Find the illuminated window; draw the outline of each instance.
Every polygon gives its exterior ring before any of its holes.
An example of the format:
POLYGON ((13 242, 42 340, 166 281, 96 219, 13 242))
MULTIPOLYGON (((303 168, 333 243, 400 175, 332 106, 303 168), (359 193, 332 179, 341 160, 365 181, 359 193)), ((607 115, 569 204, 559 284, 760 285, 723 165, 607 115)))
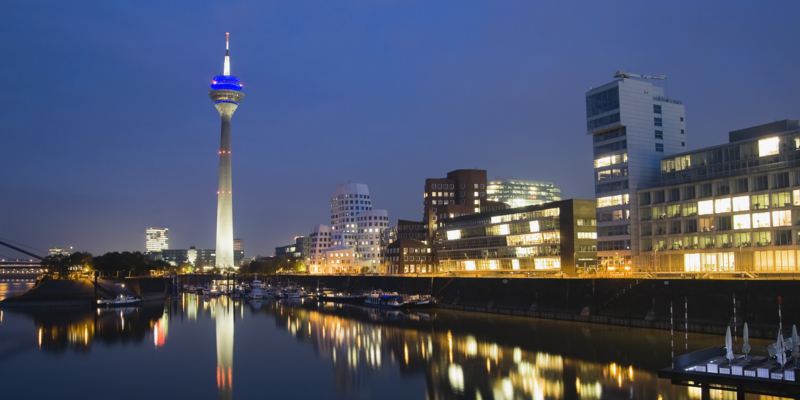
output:
POLYGON ((460 230, 455 230, 451 231, 447 231, 447 239, 450 240, 456 240, 461 238, 460 234, 460 230))
POLYGON ((779 154, 779 149, 780 139, 777 137, 762 139, 758 141, 759 153, 759 157, 762 157, 770 155, 779 154))
POLYGON ((800 190, 794 190, 793 192, 793 196, 794 202, 792 203, 796 206, 800 205, 800 190))
POLYGON ((596 232, 578 232, 577 237, 578 235, 578 239, 597 239, 596 232))
POLYGON ((748 196, 742 196, 738 197, 734 197, 732 200, 733 210, 734 212, 741 211, 749 211, 750 207, 750 202, 748 196))
POLYGON ((712 200, 708 200, 706 201, 702 201, 698 202, 698 214, 701 215, 705 215, 712 214, 714 213, 713 206, 713 202, 712 200))
POLYGON ((471 270, 469 271, 476 270, 475 262, 473 261, 465 261, 464 266, 465 264, 465 270, 471 270))
POLYGON ((753 227, 755 228, 770 227, 770 212, 765 212, 763 213, 753 213, 752 215, 753 227))
POLYGON ((750 214, 743 214, 739 215, 733 215, 733 228, 737 230, 740 229, 751 229, 751 223, 750 214))
POLYGON ((685 254, 684 267, 685 265, 685 271, 690 272, 697 272, 701 271, 701 259, 700 254, 685 254))
POLYGON ((499 226, 498 227, 498 231, 499 235, 507 235, 510 233, 509 226, 510 225, 504 224, 499 226))
POLYGON ((512 259, 512 269, 517 270, 519 270, 520 269, 519 260, 517 259, 512 259))
POLYGON ((789 210, 782 211, 772 211, 772 226, 778 227, 779 226, 792 226, 791 211, 789 210))
POLYGON ((721 199, 716 199, 715 202, 715 209, 716 213, 724 213, 731 212, 731 199, 729 198, 723 198, 721 199))

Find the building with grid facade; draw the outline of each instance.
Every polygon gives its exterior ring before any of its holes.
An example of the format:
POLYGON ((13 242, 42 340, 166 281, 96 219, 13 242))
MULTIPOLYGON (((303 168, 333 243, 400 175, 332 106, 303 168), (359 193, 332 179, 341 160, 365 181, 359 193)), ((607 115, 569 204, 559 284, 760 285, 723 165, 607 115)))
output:
POLYGON ((571 199, 540 205, 486 212, 449 219, 442 222, 436 232, 435 253, 439 263, 439 271, 480 273, 485 272, 550 272, 563 273, 571 276, 595 269, 596 262, 595 201, 571 199))
POLYGON ((729 143, 663 158, 660 163, 661 184, 654 188, 639 190, 637 196, 639 237, 638 262, 640 267, 668 271, 713 272, 741 271, 764 272, 795 272, 800 249, 800 155, 800 125, 798 121, 784 120, 729 133, 729 143))
POLYGON ((511 178, 505 179, 495 179, 488 182, 486 193, 489 200, 505 203, 513 208, 533 205, 537 205, 562 200, 562 190, 555 187, 552 182, 529 181, 511 178))
POLYGON ((680 101, 666 98, 663 89, 648 82, 627 78, 621 78, 586 92, 587 131, 593 142, 595 191, 597 204, 597 230, 598 236, 597 251, 599 264, 609 266, 616 264, 631 268, 631 259, 639 245, 638 224, 630 222, 638 220, 635 207, 630 204, 638 189, 657 185, 660 178, 660 161, 664 156, 685 151, 686 141, 684 107, 680 101))

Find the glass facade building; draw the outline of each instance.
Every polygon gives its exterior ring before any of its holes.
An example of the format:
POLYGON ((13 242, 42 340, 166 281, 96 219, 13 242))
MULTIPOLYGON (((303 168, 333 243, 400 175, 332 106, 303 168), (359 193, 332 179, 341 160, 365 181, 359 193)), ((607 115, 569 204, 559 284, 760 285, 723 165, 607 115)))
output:
POLYGON ((800 223, 800 124, 796 121, 785 120, 729 133, 731 143, 662 158, 661 163, 661 186, 638 191, 639 265, 663 271, 710 272, 750 271, 755 272, 797 272, 796 262, 799 255, 800 223))
POLYGON ((169 229, 167 228, 149 227, 146 231, 146 252, 158 252, 169 249, 168 239, 169 235, 169 229))
POLYGON ((506 203, 512 208, 544 204, 562 199, 562 189, 556 188, 552 182, 529 181, 510 178, 508 179, 497 179, 489 181, 487 185, 487 198, 493 201, 506 203))
POLYGON ((592 137, 594 162, 593 178, 595 183, 598 263, 606 267, 632 268, 632 260, 638 249, 638 225, 630 221, 637 221, 635 198, 637 189, 656 186, 660 178, 660 161, 664 156, 685 151, 686 142, 684 105, 679 101, 666 98, 663 89, 648 82, 629 78, 622 78, 588 91, 585 96, 586 104, 587 132, 592 137))
POLYGON ((435 247, 440 271, 476 273, 487 272, 554 272, 575 275, 595 268, 596 260, 595 202, 591 200, 563 200, 542 205, 508 209, 453 218, 444 221, 436 231, 435 247))

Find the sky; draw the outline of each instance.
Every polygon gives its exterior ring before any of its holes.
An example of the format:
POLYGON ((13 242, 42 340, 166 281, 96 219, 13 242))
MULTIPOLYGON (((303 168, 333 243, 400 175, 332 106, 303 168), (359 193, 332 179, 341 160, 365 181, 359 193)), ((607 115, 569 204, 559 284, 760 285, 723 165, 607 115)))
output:
MULTIPOLYGON (((284 1, 22 1, 6 3, 0 17, 0 74, 4 77, 0 108, 0 150, 0 240, 10 240, 40 254, 55 245, 98 254, 110 251, 144 251, 146 227, 169 227, 171 248, 214 248, 220 120, 207 94, 212 77, 222 71, 225 32, 231 32, 232 73, 242 78, 245 96, 232 121, 234 234, 244 239, 246 256, 272 255, 276 246, 292 243, 294 236, 309 234, 316 223, 329 224, 330 198, 337 183, 368 183, 374 207, 388 210, 391 219, 421 220, 423 181, 460 168, 487 169, 489 178, 506 177, 553 182, 569 198, 594 198, 591 145, 585 126, 585 91, 612 81, 616 70, 667 76, 666 95, 685 103, 687 150, 725 143, 729 131, 782 119, 799 119, 800 38, 795 29, 800 1, 540 2, 527 0, 481 1, 284 1)), ((18 257, 19 253, 0 247, 0 257, 18 257)))

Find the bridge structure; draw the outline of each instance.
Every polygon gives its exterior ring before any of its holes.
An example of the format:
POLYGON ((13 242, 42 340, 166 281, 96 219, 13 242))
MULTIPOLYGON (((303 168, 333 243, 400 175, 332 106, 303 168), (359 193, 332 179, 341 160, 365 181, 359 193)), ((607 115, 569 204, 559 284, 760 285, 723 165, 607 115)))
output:
POLYGON ((33 279, 41 275, 46 271, 41 267, 40 262, 45 258, 43 257, 14 245, 8 243, 4 241, 0 240, 0 245, 4 246, 11 249, 31 257, 27 259, 13 259, 0 257, 0 280, 17 279, 33 279))

